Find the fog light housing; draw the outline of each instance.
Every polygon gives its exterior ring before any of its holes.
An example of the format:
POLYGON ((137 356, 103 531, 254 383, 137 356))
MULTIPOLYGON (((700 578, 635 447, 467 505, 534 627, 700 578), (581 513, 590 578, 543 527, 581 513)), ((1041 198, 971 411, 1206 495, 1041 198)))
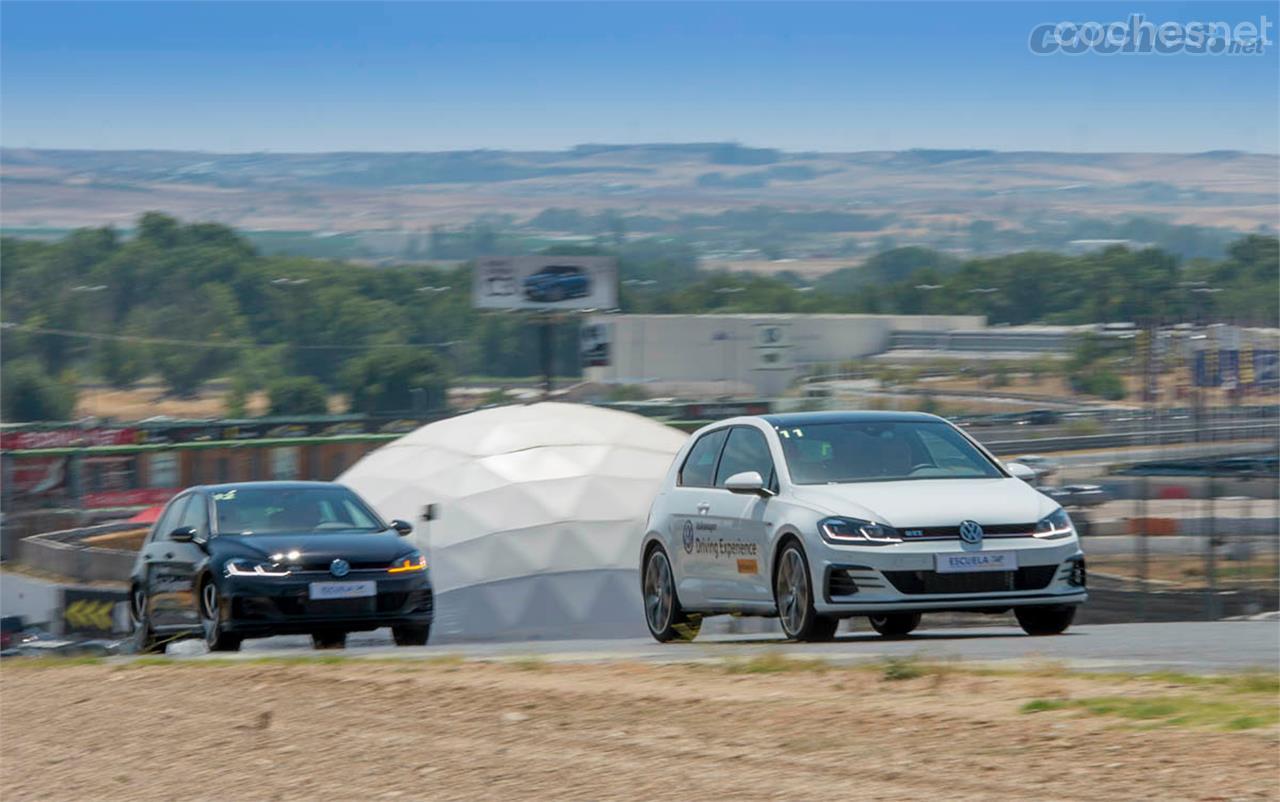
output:
POLYGON ((1087 572, 1084 558, 1080 558, 1073 561, 1070 573, 1068 577, 1068 584, 1081 588, 1086 587, 1087 581, 1087 572))

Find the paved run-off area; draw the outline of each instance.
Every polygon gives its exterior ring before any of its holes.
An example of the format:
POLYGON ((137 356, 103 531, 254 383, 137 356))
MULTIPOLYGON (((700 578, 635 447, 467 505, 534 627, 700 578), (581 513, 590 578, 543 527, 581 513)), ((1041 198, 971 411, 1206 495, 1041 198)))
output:
MULTIPOLYGON (((923 628, 904 640, 885 640, 871 631, 863 618, 845 623, 835 642, 819 644, 786 643, 779 635, 703 635, 691 643, 659 644, 648 638, 490 643, 450 643, 414 648, 393 647, 389 631, 351 634, 345 654, 353 657, 390 658, 418 658, 447 655, 479 659, 519 658, 532 655, 548 662, 599 662, 603 661, 686 662, 746 658, 781 652, 791 657, 819 658, 833 664, 854 664, 909 657, 931 660, 953 660, 1010 667, 1049 660, 1075 670, 1143 672, 1168 670, 1190 673, 1213 673, 1250 669, 1275 670, 1280 660, 1280 622, 1273 620, 1076 626, 1061 636, 1032 638, 1014 626, 959 628, 931 628, 928 615, 923 628)), ((311 653, 310 638, 303 636, 246 641, 242 652, 232 659, 293 656, 311 653)), ((170 646, 170 653, 181 659, 222 659, 222 655, 207 655, 199 642, 189 641, 170 646)))
POLYGON ((661 662, 554 662, 538 657, 503 657, 484 662, 445 654, 394 659, 351 659, 327 653, 236 660, 6 661, 0 671, 0 785, 5 800, 522 799, 720 799, 1195 800, 1276 799, 1280 792, 1280 713, 1275 670, 1212 677, 1169 674, 1075 674, 1048 660, 1020 670, 983 670, 961 662, 894 657, 853 665, 795 656, 783 648, 685 664, 661 662))

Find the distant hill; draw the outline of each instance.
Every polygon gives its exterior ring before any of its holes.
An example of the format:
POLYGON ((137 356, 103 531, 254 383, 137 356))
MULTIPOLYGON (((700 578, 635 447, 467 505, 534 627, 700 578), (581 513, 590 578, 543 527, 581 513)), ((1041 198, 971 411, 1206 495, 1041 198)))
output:
POLYGON ((1011 152, 984 150, 918 150, 835 153, 794 153, 733 143, 584 144, 564 151, 253 153, 0 149, 0 203, 7 232, 26 232, 105 224, 128 226, 142 211, 159 210, 185 218, 221 222, 246 231, 334 232, 401 232, 394 246, 374 246, 370 256, 428 248, 412 238, 480 223, 517 236, 667 236, 685 239, 715 259, 845 259, 851 267, 875 252, 906 245, 924 245, 962 256, 1033 247, 1068 249, 1099 239, 1126 239, 1135 245, 1179 243, 1171 249, 1184 256, 1219 255, 1222 244, 1241 232, 1274 231, 1280 170, 1278 156, 1227 151, 1188 154, 1011 152))

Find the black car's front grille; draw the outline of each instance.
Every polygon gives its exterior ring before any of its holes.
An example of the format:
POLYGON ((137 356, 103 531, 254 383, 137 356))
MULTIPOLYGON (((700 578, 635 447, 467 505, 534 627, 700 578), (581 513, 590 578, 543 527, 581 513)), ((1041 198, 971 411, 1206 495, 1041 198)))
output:
MULTIPOLYGON (((951 526, 920 527, 902 526, 898 527, 899 533, 907 540, 929 538, 933 539, 954 538, 959 538, 959 525, 951 526)), ((1036 529, 1036 523, 1013 523, 1011 524, 982 524, 983 534, 989 536, 1004 536, 1031 535, 1036 529)))
MULTIPOLYGON (((312 561, 305 561, 298 565, 296 570, 329 573, 332 560, 314 560, 312 561)), ((386 569, 390 564, 386 561, 349 561, 349 566, 350 570, 361 570, 386 569)))
POLYGON ((1058 566, 1054 565, 1022 567, 1014 571, 984 572, 940 573, 933 571, 882 571, 884 575, 899 592, 905 594, 940 594, 983 593, 1039 590, 1045 588, 1052 581, 1058 566))

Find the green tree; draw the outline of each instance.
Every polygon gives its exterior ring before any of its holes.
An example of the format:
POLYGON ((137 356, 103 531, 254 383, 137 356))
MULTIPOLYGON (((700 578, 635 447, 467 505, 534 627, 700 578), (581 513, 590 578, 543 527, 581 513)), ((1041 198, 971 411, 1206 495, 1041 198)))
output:
POLYGON ((325 387, 315 379, 306 376, 280 377, 270 383, 267 390, 270 404, 270 414, 278 416, 305 415, 323 415, 328 413, 328 401, 325 387))
POLYGON ((56 379, 48 375, 36 361, 28 359, 13 362, 5 366, 2 386, 0 386, 0 399, 4 420, 11 422, 58 421, 70 419, 74 410, 77 398, 77 391, 74 384, 56 379))
POLYGON ((397 414, 411 412, 417 407, 415 396, 422 399, 420 405, 427 410, 440 410, 446 408, 448 381, 446 370, 438 357, 425 350, 398 349, 393 351, 376 351, 350 360, 344 368, 343 375, 351 397, 351 411, 368 414, 385 413, 397 414))

